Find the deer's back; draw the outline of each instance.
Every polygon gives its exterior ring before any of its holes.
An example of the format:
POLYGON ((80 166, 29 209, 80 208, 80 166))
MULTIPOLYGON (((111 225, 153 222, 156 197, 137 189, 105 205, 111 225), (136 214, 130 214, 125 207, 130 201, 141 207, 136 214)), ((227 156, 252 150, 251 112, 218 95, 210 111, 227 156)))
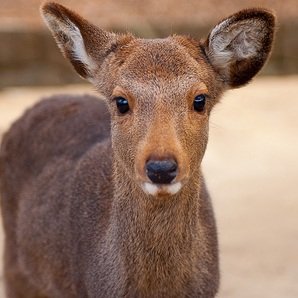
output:
MULTIPOLYGON (((62 283, 59 288, 67 290, 77 277, 73 275, 73 259, 77 259, 74 254, 79 253, 80 245, 77 240, 79 235, 74 238, 76 223, 72 221, 68 214, 75 216, 75 212, 87 212, 94 207, 92 199, 88 194, 98 193, 96 208, 109 208, 109 181, 111 169, 110 132, 110 121, 109 114, 103 102, 92 96, 57 96, 42 101, 26 112, 11 128, 3 138, 0 155, 0 192, 5 232, 7 236, 6 247, 6 271, 13 271, 20 270, 31 276, 37 285, 46 286, 46 280, 56 280, 57 284, 62 283), (77 206, 79 210, 73 210, 73 206, 77 206)), ((60 297, 61 293, 52 292, 53 296, 60 297)), ((97 210, 99 218, 101 210, 97 210)), ((106 218, 103 214, 102 221, 106 218)))
POLYGON ((62 168, 64 162, 73 161, 71 165, 75 165, 75 161, 80 159, 92 146, 105 140, 110 137, 110 123, 109 114, 104 103, 97 98, 88 95, 80 96, 60 95, 43 100, 30 109, 26 111, 24 115, 12 125, 9 131, 5 134, 1 145, 0 158, 0 165, 2 180, 13 183, 10 188, 16 192, 20 190, 22 185, 27 181, 37 177, 50 165, 60 160, 62 168))
POLYGON ((108 138, 110 134, 109 114, 104 103, 95 97, 86 95, 80 96, 60 95, 43 100, 27 111, 19 120, 14 123, 9 131, 4 135, 1 150, 1 161, 7 164, 3 168, 17 168, 15 172, 24 173, 24 179, 36 176, 43 170, 46 165, 57 159, 62 158, 72 160, 79 159, 91 146, 108 138))

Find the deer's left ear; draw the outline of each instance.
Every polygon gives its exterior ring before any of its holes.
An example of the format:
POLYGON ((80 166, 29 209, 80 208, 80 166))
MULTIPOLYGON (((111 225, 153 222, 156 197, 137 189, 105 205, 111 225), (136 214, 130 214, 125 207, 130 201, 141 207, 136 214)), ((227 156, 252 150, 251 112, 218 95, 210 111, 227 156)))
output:
POLYGON ((251 80, 263 66, 267 59, 270 53, 274 36, 275 20, 273 14, 263 9, 247 9, 239 12, 225 19, 213 28, 203 45, 206 54, 210 62, 226 83, 231 87, 238 87, 245 84, 251 80))
POLYGON ((42 15, 47 25, 51 31, 60 49, 65 57, 70 61, 77 72, 84 78, 92 81, 94 76, 109 53, 115 51, 118 47, 132 39, 132 36, 119 35, 103 30, 92 24, 76 13, 57 3, 51 2, 46 2, 41 8, 42 15))

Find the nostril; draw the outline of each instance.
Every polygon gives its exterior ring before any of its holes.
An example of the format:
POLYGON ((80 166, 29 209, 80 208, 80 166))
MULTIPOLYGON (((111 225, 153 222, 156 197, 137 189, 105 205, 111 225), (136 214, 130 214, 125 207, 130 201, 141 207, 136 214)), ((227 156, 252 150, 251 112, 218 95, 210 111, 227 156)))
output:
POLYGON ((178 168, 177 164, 174 160, 170 159, 172 160, 149 160, 146 165, 146 169, 147 175, 149 178, 153 183, 162 184, 167 184, 171 182, 177 175, 177 168, 178 168))
POLYGON ((176 171, 177 167, 177 163, 175 161, 171 160, 164 160, 158 161, 160 160, 154 161, 156 160, 151 160, 147 162, 147 170, 157 172, 161 172, 176 171))

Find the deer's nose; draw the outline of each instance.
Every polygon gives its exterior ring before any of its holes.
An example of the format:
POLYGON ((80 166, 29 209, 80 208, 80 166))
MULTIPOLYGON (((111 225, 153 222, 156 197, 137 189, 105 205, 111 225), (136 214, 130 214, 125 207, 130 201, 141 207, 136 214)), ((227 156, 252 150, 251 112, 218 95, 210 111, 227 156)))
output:
POLYGON ((165 159, 163 160, 149 160, 146 164, 146 171, 147 175, 152 182, 156 184, 168 184, 174 180, 177 175, 177 164, 175 160, 171 159, 165 159))

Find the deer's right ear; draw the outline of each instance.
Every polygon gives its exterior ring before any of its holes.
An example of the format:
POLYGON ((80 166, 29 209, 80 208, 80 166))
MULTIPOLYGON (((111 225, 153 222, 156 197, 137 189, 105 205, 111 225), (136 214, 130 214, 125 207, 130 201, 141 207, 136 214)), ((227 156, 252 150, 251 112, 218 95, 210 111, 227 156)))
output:
POLYGON ((225 19, 213 28, 203 46, 206 54, 210 62, 214 68, 220 75, 229 87, 239 87, 249 82, 262 67, 266 61, 270 53, 274 36, 275 22, 275 18, 270 11, 262 9, 245 9, 225 19))
POLYGON ((51 2, 48 2, 41 7, 41 13, 47 25, 51 31, 60 49, 65 57, 69 59, 76 71, 83 77, 92 81, 94 74, 111 48, 116 41, 116 35, 105 31, 93 25, 72 11, 59 4, 51 2))

